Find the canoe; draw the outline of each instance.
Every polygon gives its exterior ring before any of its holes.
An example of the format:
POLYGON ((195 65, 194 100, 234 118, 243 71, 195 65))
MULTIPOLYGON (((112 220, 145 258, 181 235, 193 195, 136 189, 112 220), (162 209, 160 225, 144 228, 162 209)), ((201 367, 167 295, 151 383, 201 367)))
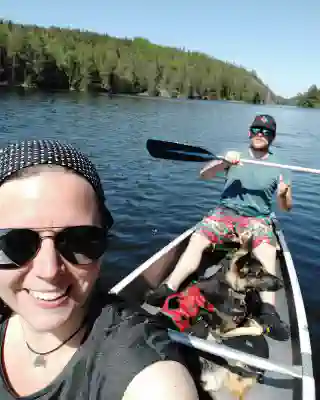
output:
MULTIPOLYGON (((293 399, 312 400, 316 399, 315 388, 315 381, 313 373, 311 344, 304 303, 298 279, 292 258, 279 223, 276 218, 273 218, 274 230, 278 240, 277 262, 278 276, 283 279, 285 288, 276 292, 276 308, 281 318, 289 324, 291 332, 290 340, 283 342, 277 341, 265 336, 253 337, 243 336, 232 341, 226 340, 221 344, 174 331, 169 331, 172 339, 192 348, 196 351, 201 350, 229 360, 247 361, 249 366, 255 356, 261 357, 259 365, 262 369, 264 359, 269 364, 263 367, 264 373, 263 378, 253 385, 245 396, 246 400, 262 400, 277 399, 286 400, 293 399)), ((125 298, 140 302, 144 306, 144 296, 147 290, 156 287, 163 282, 173 269, 188 243, 190 237, 194 230, 194 226, 183 233, 124 278, 111 289, 111 293, 118 294, 125 298)), ((198 273, 205 274, 218 268, 226 257, 227 250, 222 249, 204 253, 198 273)), ((215 395, 215 399, 220 400, 234 399, 226 388, 221 388, 215 395)))

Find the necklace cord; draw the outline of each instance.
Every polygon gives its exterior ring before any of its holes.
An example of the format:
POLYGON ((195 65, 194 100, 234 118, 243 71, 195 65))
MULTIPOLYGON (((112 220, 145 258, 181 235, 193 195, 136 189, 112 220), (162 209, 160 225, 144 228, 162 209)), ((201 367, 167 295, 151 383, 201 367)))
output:
POLYGON ((84 319, 79 328, 69 337, 61 343, 55 348, 49 351, 45 352, 38 352, 31 347, 25 339, 25 341, 27 348, 33 353, 40 356, 44 356, 52 353, 56 351, 69 341, 84 327, 86 320, 87 319, 84 319))

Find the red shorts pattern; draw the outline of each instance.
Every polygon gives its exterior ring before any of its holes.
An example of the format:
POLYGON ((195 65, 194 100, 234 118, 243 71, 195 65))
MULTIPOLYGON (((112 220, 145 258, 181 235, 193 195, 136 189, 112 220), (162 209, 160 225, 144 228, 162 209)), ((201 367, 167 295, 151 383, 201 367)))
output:
POLYGON ((253 236, 253 249, 264 242, 269 244, 275 246, 277 241, 273 228, 271 217, 249 217, 236 214, 233 210, 221 207, 217 207, 208 216, 204 217, 202 221, 197 224, 196 231, 204 235, 214 244, 221 244, 234 241, 236 237, 245 231, 251 232, 253 236))

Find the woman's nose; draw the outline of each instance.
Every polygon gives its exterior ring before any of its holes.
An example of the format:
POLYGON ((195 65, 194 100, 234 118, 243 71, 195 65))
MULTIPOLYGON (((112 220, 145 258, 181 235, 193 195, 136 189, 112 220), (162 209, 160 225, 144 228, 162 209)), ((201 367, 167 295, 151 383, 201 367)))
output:
POLYGON ((39 277, 50 280, 55 278, 61 269, 61 259, 55 247, 54 239, 51 237, 44 237, 41 242, 41 246, 36 256, 33 260, 32 265, 32 269, 37 275, 39 277))

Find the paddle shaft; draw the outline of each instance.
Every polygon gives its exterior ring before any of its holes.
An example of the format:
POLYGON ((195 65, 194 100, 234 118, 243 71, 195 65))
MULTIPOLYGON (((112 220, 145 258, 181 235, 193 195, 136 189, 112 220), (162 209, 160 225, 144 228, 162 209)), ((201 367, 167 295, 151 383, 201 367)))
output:
MULTIPOLYGON (((204 162, 212 160, 222 160, 227 162, 223 156, 218 156, 207 150, 201 147, 185 144, 154 139, 147 139, 147 149, 152 157, 171 160, 195 162, 204 162)), ((260 165, 268 167, 275 167, 292 170, 293 171, 320 174, 320 169, 316 169, 298 166, 269 162, 262 160, 244 159, 240 159, 240 162, 244 163, 260 165)))
MULTIPOLYGON (((292 171, 311 173, 316 174, 320 174, 320 170, 306 167, 295 166, 291 165, 269 162, 261 160, 245 159, 240 158, 239 162, 244 163, 262 165, 269 167, 276 167, 280 168, 294 170, 292 171)), ((223 156, 211 154, 204 154, 200 155, 196 155, 202 158, 202 161, 209 161, 219 159, 228 162, 223 156)), ((175 151, 175 153, 179 153, 181 151, 175 151)), ((192 152, 188 153, 188 154, 192 155, 193 153, 192 152)))
MULTIPOLYGON (((285 169, 289 169, 293 171, 311 173, 316 174, 320 174, 320 170, 319 169, 315 169, 304 167, 288 165, 262 161, 247 159, 240 159, 240 162, 252 164, 262 165, 270 167, 277 167, 285 169)), ((223 157, 219 156, 217 157, 223 160, 223 157)))
POLYGON ((287 366, 279 363, 275 363, 264 358, 240 351, 219 343, 212 340, 206 340, 178 332, 169 329, 168 332, 171 340, 192 348, 195 348, 208 353, 238 361, 250 366, 255 367, 261 370, 266 370, 279 373, 302 379, 302 370, 298 367, 287 366))

